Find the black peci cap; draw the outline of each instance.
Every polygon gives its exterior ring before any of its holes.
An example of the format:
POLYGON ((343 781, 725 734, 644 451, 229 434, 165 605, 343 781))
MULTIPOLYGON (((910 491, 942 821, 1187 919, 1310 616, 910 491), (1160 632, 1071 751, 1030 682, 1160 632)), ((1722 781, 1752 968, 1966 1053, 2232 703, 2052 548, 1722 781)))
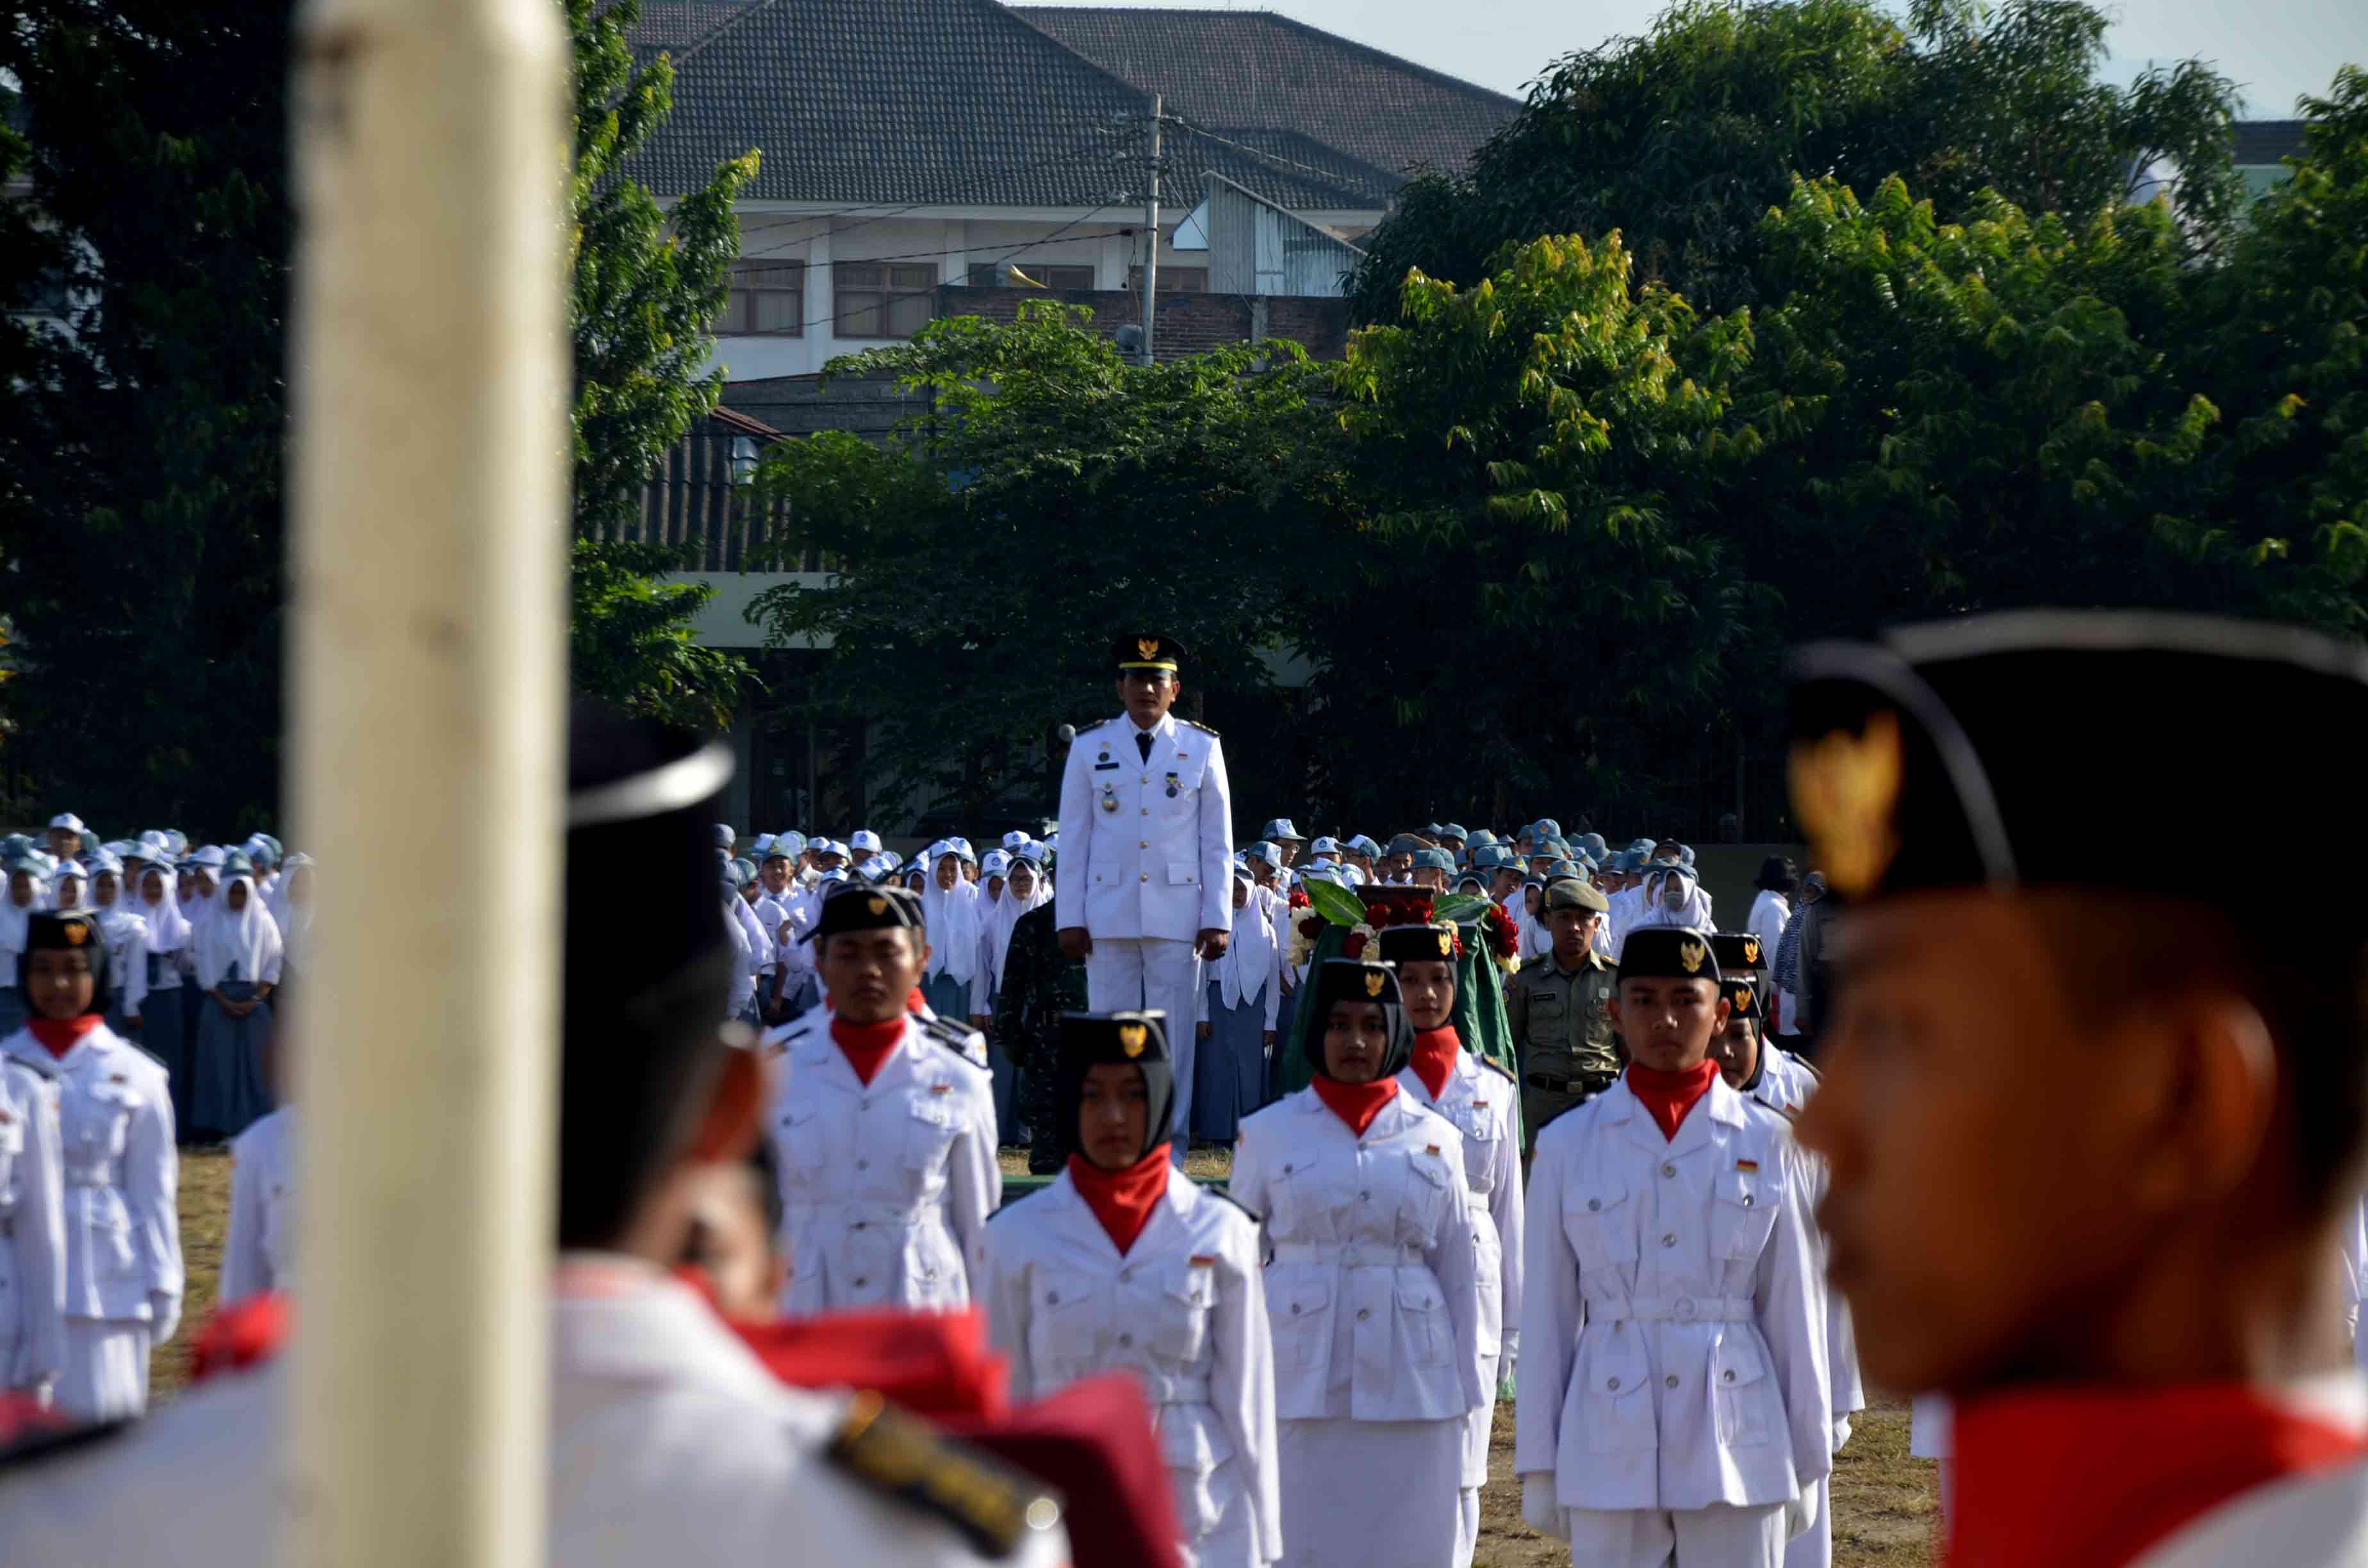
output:
POLYGON ((1678 926, 1650 926, 1630 931, 1623 941, 1617 979, 1651 978, 1704 979, 1717 985, 1722 980, 1720 966, 1712 950, 1711 938, 1704 933, 1678 926))
POLYGON ((1407 961, 1453 962, 1459 954, 1460 939, 1454 925, 1441 922, 1424 924, 1409 924, 1384 927, 1377 932, 1378 959, 1392 965, 1407 961))
POLYGON ((1720 985, 1721 994, 1730 1006, 1730 1018, 1745 1018, 1758 1024, 1762 1021, 1757 980, 1744 974, 1723 977, 1720 985))
POLYGON ((890 883, 874 886, 859 883, 844 883, 825 899, 810 938, 817 942, 833 936, 880 929, 926 930, 921 897, 908 890, 890 883))
POLYGON ((1750 933, 1718 932, 1711 935, 1713 953, 1723 973, 1732 975, 1741 971, 1756 971, 1767 970, 1772 965, 1772 958, 1759 937, 1750 933))
POLYGON ((1183 646, 1173 639, 1152 633, 1137 633, 1119 637, 1113 643, 1113 659, 1121 671, 1153 669, 1179 672, 1181 660, 1188 654, 1183 646))
MULTIPOLYGON (((30 954, 50 949, 85 952, 94 981, 92 1009, 102 1013, 109 1005, 107 944, 95 909, 78 908, 70 910, 33 912, 27 916, 24 949, 17 954, 13 979, 20 998, 29 997, 30 954)), ((78 866, 72 874, 83 875, 78 866)))
POLYGON ((1148 1104, 1144 1145, 1135 1153, 1138 1160, 1169 1141, 1176 1090, 1163 1010, 1068 1013, 1061 1016, 1055 1096, 1061 1147, 1075 1149, 1082 1108, 1084 1081, 1089 1068, 1103 1065, 1133 1066, 1142 1072, 1148 1104))

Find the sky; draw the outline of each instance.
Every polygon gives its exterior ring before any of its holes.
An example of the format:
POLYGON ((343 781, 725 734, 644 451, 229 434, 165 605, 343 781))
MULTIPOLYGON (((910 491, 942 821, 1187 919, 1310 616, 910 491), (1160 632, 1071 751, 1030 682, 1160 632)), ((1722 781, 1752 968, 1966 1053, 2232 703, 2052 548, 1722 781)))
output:
MULTIPOLYGON (((2368 0, 2106 0, 2120 19, 2112 32, 2109 79, 2126 83, 2151 62, 2169 63, 2193 55, 2207 58, 2240 86, 2248 118, 2292 118, 2298 95, 2325 93, 2340 62, 2368 64, 2368 0)), ((1548 62, 1561 54, 1647 29, 1664 0, 1473 0, 1444 6, 1432 0, 1248 0, 1230 7, 1225 0, 1166 0, 1192 7, 1270 10, 1497 90, 1517 96, 1548 62)), ((1103 4, 1159 4, 1162 0, 1099 0, 1103 4)))

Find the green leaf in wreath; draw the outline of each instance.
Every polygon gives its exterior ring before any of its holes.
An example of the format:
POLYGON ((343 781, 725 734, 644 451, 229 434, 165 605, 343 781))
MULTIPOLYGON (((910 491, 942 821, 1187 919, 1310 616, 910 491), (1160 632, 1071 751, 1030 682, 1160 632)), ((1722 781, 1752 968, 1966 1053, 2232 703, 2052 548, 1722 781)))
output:
POLYGON ((1303 886, 1309 898, 1311 906, 1329 923, 1344 926, 1351 926, 1363 923, 1366 918, 1365 905, 1356 894, 1336 883, 1318 879, 1304 882, 1303 886))
POLYGON ((1434 901, 1434 921, 1465 925, 1481 918, 1492 901, 1468 894, 1454 894, 1434 901))

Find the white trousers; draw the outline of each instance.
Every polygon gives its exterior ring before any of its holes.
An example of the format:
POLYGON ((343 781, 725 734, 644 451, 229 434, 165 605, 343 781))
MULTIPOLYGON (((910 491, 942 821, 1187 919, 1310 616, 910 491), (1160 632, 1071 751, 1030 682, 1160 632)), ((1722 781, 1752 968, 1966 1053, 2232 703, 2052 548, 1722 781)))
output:
POLYGON ((144 1412, 149 1371, 151 1324, 134 1320, 102 1320, 70 1316, 65 1319, 65 1365, 56 1385, 53 1404, 61 1412, 84 1420, 99 1421, 138 1416, 144 1412))
POLYGON ((1717 1505, 1685 1510, 1564 1508, 1573 1562, 1616 1568, 1782 1568, 1785 1541, 1784 1508, 1781 1503, 1762 1506, 1717 1505))
POLYGON ((1096 936, 1086 961, 1089 1007, 1096 1012, 1135 1009, 1163 1010, 1176 1085, 1172 1148, 1175 1163, 1180 1165, 1186 1149, 1196 1054, 1195 1005, 1202 967, 1192 942, 1151 938, 1116 938, 1096 936))

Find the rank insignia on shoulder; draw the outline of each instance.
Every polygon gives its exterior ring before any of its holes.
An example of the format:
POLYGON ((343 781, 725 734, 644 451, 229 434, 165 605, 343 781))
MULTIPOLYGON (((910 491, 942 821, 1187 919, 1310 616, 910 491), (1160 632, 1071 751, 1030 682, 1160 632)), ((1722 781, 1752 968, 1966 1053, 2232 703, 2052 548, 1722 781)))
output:
POLYGON ((1737 1172, 1747 1174, 1756 1173, 1759 1167, 1758 1161, 1751 1159, 1737 1159, 1735 1167, 1737 1172))
POLYGON ((1029 1537, 1053 1528, 1062 1517, 1058 1496, 976 1450, 937 1435, 919 1420, 890 1409, 877 1392, 866 1391, 855 1394, 826 1451, 831 1461, 861 1483, 947 1520, 984 1554, 998 1559, 1010 1557, 1029 1537))

